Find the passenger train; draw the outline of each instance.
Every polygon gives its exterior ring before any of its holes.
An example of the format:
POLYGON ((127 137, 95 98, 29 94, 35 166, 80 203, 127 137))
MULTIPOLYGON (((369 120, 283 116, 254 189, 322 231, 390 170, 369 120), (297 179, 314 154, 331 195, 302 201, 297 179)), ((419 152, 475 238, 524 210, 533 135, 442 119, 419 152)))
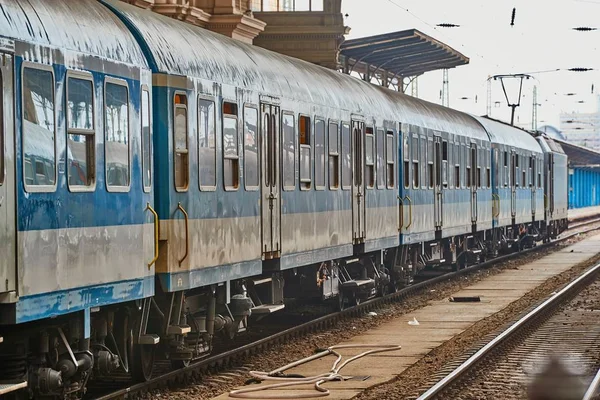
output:
POLYGON ((41 398, 82 398, 87 383, 124 370, 137 380, 150 379, 154 358, 169 359, 176 368, 211 353, 214 340, 229 340, 285 306, 285 299, 317 297, 344 308, 407 285, 421 269, 445 266, 460 268, 555 237, 567 227, 567 158, 560 146, 548 137, 532 134, 485 117, 476 117, 379 87, 349 76, 256 47, 114 0, 66 2, 35 0, 0 0, 0 119, 0 376, 2 392, 41 398))

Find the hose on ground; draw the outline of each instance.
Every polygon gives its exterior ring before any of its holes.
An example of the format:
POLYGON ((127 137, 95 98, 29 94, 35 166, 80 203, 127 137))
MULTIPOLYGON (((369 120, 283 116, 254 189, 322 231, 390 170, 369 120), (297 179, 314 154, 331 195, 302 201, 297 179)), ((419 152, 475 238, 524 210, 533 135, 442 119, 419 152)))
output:
POLYGON ((320 386, 324 383, 339 380, 347 380, 349 377, 341 375, 341 370, 349 364, 363 357, 378 353, 400 350, 402 346, 396 345, 374 345, 363 344, 359 345, 338 345, 332 346, 316 354, 294 362, 270 372, 254 371, 250 371, 251 376, 261 381, 273 381, 277 383, 254 387, 234 390, 229 393, 229 397, 233 398, 254 399, 292 399, 322 397, 328 396, 331 392, 327 389, 320 386), (284 371, 329 355, 334 355, 336 358, 329 372, 312 376, 305 377, 281 376, 284 371), (308 384, 314 384, 314 389, 320 393, 311 392, 298 394, 298 392, 287 395, 279 395, 275 394, 269 395, 258 395, 257 392, 262 392, 268 390, 289 388, 294 386, 308 384), (356 349, 363 348, 369 349, 342 362, 343 356, 336 350, 345 349, 356 349))

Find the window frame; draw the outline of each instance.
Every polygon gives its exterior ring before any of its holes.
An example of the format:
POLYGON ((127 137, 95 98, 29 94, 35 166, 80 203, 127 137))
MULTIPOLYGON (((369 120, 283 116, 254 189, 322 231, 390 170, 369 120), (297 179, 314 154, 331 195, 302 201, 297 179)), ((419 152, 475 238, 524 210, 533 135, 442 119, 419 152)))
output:
POLYGON ((371 177, 373 184, 369 185, 370 182, 364 181, 364 187, 368 190, 374 190, 377 186, 377 156, 376 133, 376 125, 365 125, 364 132, 364 137, 363 146, 364 154, 363 167, 365 172, 364 177, 366 177, 366 172, 368 167, 372 167, 372 172, 371 177), (366 143, 369 136, 371 137, 372 141, 372 153, 373 163, 368 165, 367 156, 367 148, 366 143), (372 133, 368 133, 370 128, 372 133))
MULTIPOLYGON (((96 153, 96 114, 95 84, 92 73, 85 71, 77 71, 68 69, 65 76, 65 134, 66 146, 67 152, 69 147, 69 135, 85 135, 86 139, 92 137, 93 141, 91 158, 93 169, 91 175, 91 185, 70 185, 70 169, 68 165, 68 159, 65 157, 65 170, 67 186, 70 192, 94 192, 97 185, 97 177, 96 164, 97 160, 96 153), (69 128, 70 119, 68 110, 69 90, 69 78, 87 81, 91 83, 92 91, 92 129, 87 129, 69 128)), ((90 173, 88 166, 88 175, 90 173)))
POLYGON ((411 150, 413 133, 408 129, 402 136, 402 155, 403 153, 402 162, 403 171, 402 178, 402 185, 405 190, 410 190, 412 183, 412 177, 410 176, 410 172, 412 168, 411 150))
POLYGON ((130 91, 128 83, 125 79, 117 78, 106 76, 104 80, 103 107, 103 114, 104 130, 103 134, 104 142, 104 171, 105 185, 107 192, 114 193, 126 193, 130 191, 131 185, 132 168, 131 167, 131 125, 130 121, 131 113, 129 102, 130 102, 130 91), (106 159, 107 150, 106 129, 106 88, 108 84, 112 84, 125 87, 127 91, 127 109, 128 115, 127 119, 128 123, 128 146, 129 180, 127 186, 113 186, 108 184, 108 171, 106 159))
MULTIPOLYGON (((21 83, 20 87, 21 93, 21 121, 22 163, 23 172, 22 172, 25 191, 31 193, 50 193, 56 191, 58 184, 58 174, 57 127, 56 96, 57 92, 56 87, 56 78, 53 66, 46 64, 36 63, 28 61, 23 61, 21 67, 21 83), (25 157, 24 153, 25 145, 25 131, 23 128, 25 120, 25 115, 24 111, 25 107, 25 97, 23 96, 24 86, 24 72, 26 68, 50 72, 52 75, 52 82, 54 106, 54 111, 53 115, 54 123, 54 169, 55 177, 53 185, 36 185, 27 183, 25 177, 25 157)), ((35 173, 35 169, 33 163, 30 162, 34 175, 35 173)))
POLYGON ((326 140, 327 148, 326 146, 327 162, 326 161, 327 168, 325 174, 327 178, 327 182, 326 184, 330 191, 334 191, 341 190, 342 186, 341 169, 341 133, 341 125, 339 120, 329 119, 327 125, 326 134, 326 140), (337 161, 336 165, 338 180, 338 185, 333 187, 330 177, 330 157, 337 157, 337 161), (337 152, 332 152, 329 145, 330 143, 330 128, 334 125, 336 128, 336 134, 337 152))
MULTIPOLYGON (((239 190, 240 186, 240 161, 239 136, 240 126, 239 122, 240 116, 239 117, 240 112, 237 101, 225 98, 223 98, 220 103, 221 119, 221 135, 222 147, 221 158, 223 185, 224 190, 228 192, 234 192, 239 190), (224 139, 225 129, 224 123, 226 116, 229 118, 235 118, 236 122, 236 136, 237 140, 236 145, 236 156, 227 156, 225 150, 225 143, 224 139), (237 160, 237 171, 238 183, 237 187, 229 186, 225 185, 225 164, 226 160, 237 160), (224 111, 224 107, 225 103, 235 104, 237 115, 231 114, 226 114, 224 111)), ((260 173, 259 175, 259 182, 260 180, 260 173)))
POLYGON ((298 128, 297 131, 298 149, 299 153, 298 158, 299 183, 301 191, 310 191, 313 187, 314 180, 313 176, 314 164, 314 157, 313 150, 314 144, 313 135, 314 133, 312 128, 313 120, 310 115, 303 113, 299 113, 297 123, 298 128), (302 173, 302 148, 309 149, 308 153, 310 157, 309 164, 309 172, 311 176, 307 178, 303 178, 302 173), (309 144, 301 144, 300 120, 305 117, 307 120, 306 126, 308 127, 308 136, 309 144))
POLYGON ((281 116, 280 126, 281 136, 280 142, 281 144, 281 161, 280 159, 281 167, 280 169, 281 173, 281 186, 284 191, 295 191, 296 185, 296 173, 297 159, 299 156, 299 154, 297 158, 297 150, 296 145, 300 146, 299 145, 299 136, 296 127, 297 127, 296 114, 292 111, 283 110, 280 112, 281 116), (283 159, 284 150, 284 146, 285 130, 283 122, 285 116, 291 117, 294 124, 293 127, 293 139, 294 143, 293 162, 293 185, 286 185, 285 175, 287 169, 283 159))
POLYGON ((387 129, 384 131, 385 139, 384 144, 385 157, 384 162, 385 160, 386 178, 385 180, 387 189, 395 189, 396 185, 396 162, 395 164, 397 146, 395 146, 396 140, 395 142, 396 135, 394 129, 387 129), (392 159, 390 161, 388 158, 388 153, 391 149, 388 149, 388 140, 391 136, 392 149, 391 150, 392 159), (386 170, 392 165, 392 180, 390 180, 389 172, 386 170))
POLYGON ((326 159, 328 160, 327 140, 328 138, 328 128, 327 119, 321 116, 315 115, 313 122, 313 143, 314 145, 312 150, 313 164, 313 173, 315 190, 320 191, 324 191, 327 186, 327 164, 326 159), (323 181, 323 185, 318 185, 317 182, 317 137, 317 126, 319 122, 323 122, 323 158, 322 163, 323 181))
POLYGON ((190 133, 189 128, 189 122, 190 118, 189 109, 189 97, 186 90, 174 90, 172 97, 173 125, 172 137, 173 139, 173 182, 176 193, 185 193, 189 191, 191 174, 190 172, 191 168, 191 154, 189 140, 190 133), (176 160, 175 121, 176 111, 178 107, 181 108, 185 107, 186 113, 186 147, 188 160, 187 173, 187 184, 185 188, 178 188, 175 181, 176 167, 176 160), (177 95, 184 95, 186 99, 186 104, 176 104, 175 99, 177 95))
POLYGON ((352 167, 353 166, 352 159, 352 130, 351 123, 342 121, 340 123, 339 137, 340 136, 339 146, 340 158, 340 185, 341 189, 347 191, 351 189, 353 181, 352 172, 353 172, 352 167), (343 148, 344 141, 343 140, 344 127, 347 127, 348 135, 348 148, 349 152, 348 155, 350 158, 350 164, 347 172, 351 176, 349 177, 350 185, 344 185, 344 175, 345 177, 344 168, 345 156, 343 148))
POLYGON ((152 97, 150 87, 146 84, 142 84, 140 90, 140 136, 141 148, 142 170, 142 184, 144 193, 151 193, 153 186, 154 171, 153 154, 154 156, 153 138, 152 97), (143 108, 143 100, 144 92, 148 92, 148 108, 149 130, 149 152, 150 150, 149 159, 150 163, 149 167, 150 175, 150 185, 146 187, 143 176, 146 166, 144 160, 144 147, 143 122, 142 112, 143 108))
MULTIPOLYGON (((243 114, 243 125, 242 129, 243 137, 242 141, 243 153, 244 189, 248 192, 255 192, 259 190, 261 186, 261 170, 260 137, 260 131, 261 115, 258 104, 249 102, 244 103, 242 108, 243 114), (256 123, 257 133, 256 131, 257 147, 257 181, 258 179, 257 185, 248 185, 246 178, 246 142, 245 113, 247 108, 255 110, 257 118, 256 123)), ((283 129, 281 126, 281 131, 283 134, 283 129)), ((281 176, 282 181, 283 183, 283 176, 281 176)), ((281 164, 282 160, 280 160, 281 164)), ((238 124, 239 126, 239 119, 238 124)))
POLYGON ((6 177, 5 160, 6 156, 5 139, 4 111, 4 92, 3 88, 4 78, 2 70, 0 69, 0 126, 0 187, 4 185, 4 182, 6 177))
POLYGON ((212 96, 204 94, 199 94, 196 98, 196 127, 197 131, 196 136, 197 161, 198 165, 197 169, 198 175, 198 186, 200 191, 207 192, 214 192, 217 190, 218 182, 218 164, 219 160, 218 153, 218 143, 217 108, 216 110, 217 103, 216 99, 212 96), (204 185, 201 183, 200 162, 200 153, 199 149, 200 139, 200 128, 199 107, 201 101, 211 102, 213 106, 213 122, 215 146, 214 149, 214 170, 215 176, 214 185, 204 185))
POLYGON ((376 155, 375 162, 375 185, 378 190, 386 189, 387 185, 386 175, 387 171, 386 154, 386 145, 387 135, 385 126, 375 127, 375 145, 376 149, 375 154, 376 155))
POLYGON ((411 139, 410 143, 411 153, 411 159, 412 177, 411 181, 412 189, 417 190, 421 189, 421 180, 422 176, 421 165, 421 135, 416 134, 415 132, 411 132, 411 139), (415 150, 415 141, 417 145, 415 150))

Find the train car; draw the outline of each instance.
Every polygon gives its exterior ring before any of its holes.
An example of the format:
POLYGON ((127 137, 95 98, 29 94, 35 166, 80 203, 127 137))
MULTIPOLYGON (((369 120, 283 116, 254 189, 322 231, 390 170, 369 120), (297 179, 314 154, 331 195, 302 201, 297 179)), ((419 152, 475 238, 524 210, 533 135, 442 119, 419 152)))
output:
POLYGON ((101 376, 120 366, 134 372, 139 338, 132 329, 141 322, 138 305, 154 295, 154 233, 150 211, 144 211, 153 204, 152 181, 141 179, 152 172, 150 130, 142 137, 141 126, 148 127, 150 104, 151 76, 144 56, 133 36, 111 12, 96 1, 61 2, 2 0, 0 19, 0 119, 0 279, 3 283, 0 288, 0 395, 26 386, 34 398, 76 396, 83 393, 85 384, 92 373, 101 376))
POLYGON ((340 309, 407 284, 421 269, 449 265, 459 268, 496 254, 496 244, 537 240, 541 220, 560 229, 564 224, 562 189, 551 186, 566 170, 566 156, 547 142, 545 190, 557 207, 543 215, 542 149, 525 133, 488 119, 477 118, 379 87, 333 71, 236 41, 229 38, 116 0, 70 3, 16 0, 0 0, 4 12, 0 17, 2 106, 0 203, 0 246, 7 256, 0 261, 0 276, 7 283, 0 293, 0 380, 11 380, 11 389, 27 386, 34 397, 80 396, 89 378, 100 379, 119 368, 141 380, 150 378, 155 354, 179 367, 210 353, 216 340, 230 340, 256 321, 283 308, 287 297, 337 299, 340 309))
POLYGON ((493 199, 489 202, 494 204, 493 216, 494 222, 494 239, 491 243, 493 253, 497 253, 499 249, 507 250, 515 245, 520 247, 531 246, 542 234, 541 229, 541 222, 544 218, 544 189, 542 180, 544 155, 540 146, 534 137, 528 132, 511 126, 505 123, 485 117, 475 117, 485 128, 490 136, 492 144, 493 192, 493 199))
POLYGON ((389 249, 397 249, 401 240, 408 245, 408 257, 395 257, 399 263, 444 263, 443 246, 454 255, 470 249, 469 239, 474 231, 491 228, 490 180, 489 139, 484 129, 468 115, 399 94, 323 68, 248 45, 178 21, 116 1, 106 1, 136 35, 154 73, 156 152, 157 205, 161 222, 161 249, 157 270, 164 300, 158 301, 166 318, 158 328, 173 335, 163 342, 172 344, 165 354, 173 360, 185 361, 209 352, 212 339, 220 330, 231 335, 244 326, 247 314, 262 315, 282 308, 284 297, 319 292, 323 298, 338 297, 341 305, 357 302, 388 289, 391 270, 384 265, 389 249), (408 193, 397 186, 404 150, 416 155, 418 167, 408 180, 422 173, 422 181, 408 193), (460 188, 451 191, 447 180, 451 141, 457 155, 453 158, 461 179, 460 188), (452 212, 467 203, 473 213, 458 221, 452 212), (444 192, 456 194, 458 200, 444 202, 444 192), (462 168, 461 157, 472 163, 462 168), (424 218, 437 212, 438 218, 424 218))
POLYGON ((547 135, 540 135, 537 139, 544 153, 543 163, 544 197, 544 224, 548 233, 548 238, 554 238, 559 234, 568 228, 568 158, 560 144, 547 135))

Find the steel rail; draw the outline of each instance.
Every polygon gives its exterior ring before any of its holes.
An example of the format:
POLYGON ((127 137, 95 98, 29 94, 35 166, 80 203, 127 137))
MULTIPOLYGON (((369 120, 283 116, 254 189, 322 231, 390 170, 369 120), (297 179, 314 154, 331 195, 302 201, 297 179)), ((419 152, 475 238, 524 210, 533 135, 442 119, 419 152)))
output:
MULTIPOLYGON (((130 386, 96 398, 98 400, 107 400, 128 398, 133 395, 162 387, 170 382, 176 382, 208 370, 226 366, 234 361, 259 351, 271 345, 284 342, 289 338, 297 338, 303 334, 321 330, 331 326, 343 319, 362 315, 366 312, 376 309, 386 304, 397 302, 409 298, 418 294, 431 286, 485 269, 489 268, 499 263, 564 242, 576 236, 600 229, 599 226, 581 231, 575 232, 546 243, 540 244, 532 248, 494 258, 479 264, 475 265, 453 272, 448 273, 417 283, 385 296, 372 299, 351 308, 324 316, 240 347, 201 360, 181 369, 175 370, 147 381, 130 386)), ((593 224, 596 220, 584 223, 584 225, 593 224)))
POLYGON ((591 400, 595 398, 600 389, 600 371, 599 369, 594 378, 586 391, 582 400, 591 400))
POLYGON ((528 327, 535 320, 546 313, 556 308, 556 306, 571 298, 571 295, 580 291, 596 277, 600 271, 600 263, 588 269, 581 275, 557 293, 552 296, 520 319, 484 346, 458 367, 451 372, 420 396, 416 400, 431 400, 465 376, 470 371, 484 359, 493 351, 497 349, 508 340, 528 327))

